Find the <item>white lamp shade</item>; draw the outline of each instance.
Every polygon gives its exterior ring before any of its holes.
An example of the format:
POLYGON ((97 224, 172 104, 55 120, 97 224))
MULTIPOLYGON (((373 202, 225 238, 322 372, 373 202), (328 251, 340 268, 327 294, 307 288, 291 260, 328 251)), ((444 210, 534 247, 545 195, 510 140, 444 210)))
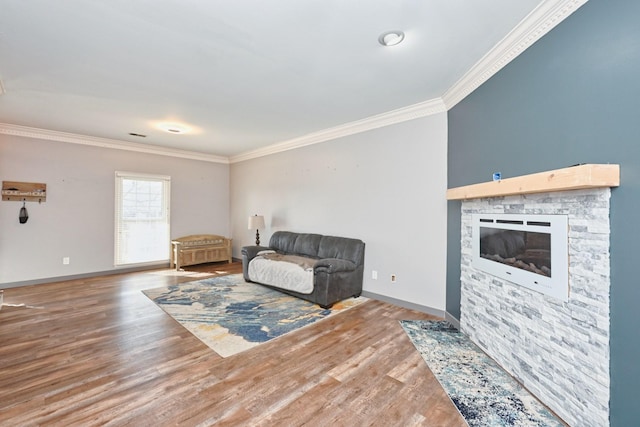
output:
POLYGON ((253 230, 255 230, 264 229, 265 227, 264 217, 261 215, 257 215, 253 216, 250 216, 248 220, 248 229, 253 230))

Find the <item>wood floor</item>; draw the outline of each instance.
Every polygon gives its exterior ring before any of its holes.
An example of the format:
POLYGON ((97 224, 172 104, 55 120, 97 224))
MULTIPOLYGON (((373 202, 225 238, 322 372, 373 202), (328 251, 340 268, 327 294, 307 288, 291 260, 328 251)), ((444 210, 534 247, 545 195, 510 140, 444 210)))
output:
POLYGON ((4 303, 23 304, 41 308, 3 307, 0 311, 0 426, 90 426, 95 425, 180 426, 440 426, 453 427, 466 425, 397 322, 401 319, 429 319, 428 315, 373 300, 340 314, 226 359, 214 353, 142 294, 141 290, 241 271, 241 264, 223 264, 188 267, 189 273, 179 274, 170 270, 158 270, 8 289, 4 293, 4 303))

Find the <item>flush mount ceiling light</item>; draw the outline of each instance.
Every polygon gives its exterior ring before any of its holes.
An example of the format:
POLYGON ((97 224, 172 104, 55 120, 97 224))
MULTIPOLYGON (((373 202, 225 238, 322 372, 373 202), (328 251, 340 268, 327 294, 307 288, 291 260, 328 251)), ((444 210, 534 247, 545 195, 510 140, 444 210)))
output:
POLYGON ((379 43, 384 46, 393 46, 397 45, 402 42, 405 36, 404 32, 396 30, 394 31, 388 31, 380 35, 378 39, 379 43))
POLYGON ((181 120, 170 118, 164 120, 152 121, 146 122, 150 127, 169 133, 177 135, 185 135, 183 134, 196 135, 200 134, 204 131, 202 129, 196 126, 187 123, 181 120))
POLYGON ((160 125, 159 123, 159 128, 166 132, 176 134, 182 134, 186 133, 190 131, 190 128, 184 125, 175 123, 161 123, 160 125))

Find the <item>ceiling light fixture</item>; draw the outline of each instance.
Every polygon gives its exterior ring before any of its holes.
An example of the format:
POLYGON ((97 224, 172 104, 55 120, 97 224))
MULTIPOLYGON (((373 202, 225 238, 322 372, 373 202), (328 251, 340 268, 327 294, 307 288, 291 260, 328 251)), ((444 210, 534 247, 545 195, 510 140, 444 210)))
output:
POLYGON ((397 30, 393 31, 388 31, 380 35, 378 39, 379 43, 384 46, 393 46, 397 45, 403 41, 405 36, 404 32, 397 30))
POLYGON ((147 122, 150 127, 172 134, 179 135, 183 135, 187 134, 192 135, 197 135, 202 133, 204 131, 202 129, 196 126, 187 123, 181 120, 170 118, 164 120, 152 121, 147 122))
POLYGON ((162 123, 159 127, 166 132, 176 134, 183 134, 189 132, 190 130, 189 128, 183 125, 174 123, 162 123))

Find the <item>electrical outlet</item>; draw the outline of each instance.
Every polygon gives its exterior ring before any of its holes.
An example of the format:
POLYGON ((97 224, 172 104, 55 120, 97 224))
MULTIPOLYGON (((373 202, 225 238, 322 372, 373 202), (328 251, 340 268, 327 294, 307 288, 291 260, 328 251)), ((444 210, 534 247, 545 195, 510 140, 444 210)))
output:
POLYGON ((70 258, 68 257, 63 257, 62 260, 63 265, 69 265, 70 263, 70 258))
POLYGON ((392 274, 391 277, 391 283, 395 283, 397 278, 395 274, 392 274))
POLYGON ((377 280, 378 278, 378 272, 376 270, 372 270, 372 278, 373 280, 377 280))

